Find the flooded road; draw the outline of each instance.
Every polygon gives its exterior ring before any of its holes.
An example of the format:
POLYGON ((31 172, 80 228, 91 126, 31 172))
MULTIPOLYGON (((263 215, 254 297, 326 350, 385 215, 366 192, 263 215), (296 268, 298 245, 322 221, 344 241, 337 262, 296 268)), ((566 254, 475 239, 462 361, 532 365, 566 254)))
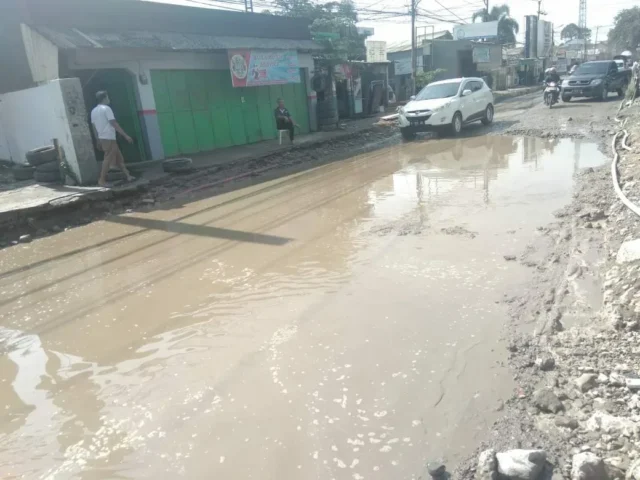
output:
POLYGON ((524 285, 532 271, 503 257, 520 254, 542 225, 552 221, 552 212, 570 201, 573 172, 605 161, 594 144, 570 140, 484 136, 454 140, 420 141, 386 149, 173 208, 128 214, 0 251, 0 399, 4 407, 0 421, 0 478, 101 479, 185 478, 266 479, 417 479, 427 459, 443 457, 450 463, 471 452, 499 414, 499 400, 509 398, 514 388, 500 338, 507 318, 504 295, 524 285))

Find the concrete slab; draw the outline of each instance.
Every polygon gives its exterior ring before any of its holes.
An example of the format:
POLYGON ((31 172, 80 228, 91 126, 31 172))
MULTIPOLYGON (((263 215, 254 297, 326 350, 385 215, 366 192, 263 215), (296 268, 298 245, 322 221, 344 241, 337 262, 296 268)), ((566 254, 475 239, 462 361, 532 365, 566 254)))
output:
POLYGON ((635 240, 627 241, 622 244, 617 254, 616 260, 618 264, 628 263, 633 261, 640 260, 640 238, 635 240))

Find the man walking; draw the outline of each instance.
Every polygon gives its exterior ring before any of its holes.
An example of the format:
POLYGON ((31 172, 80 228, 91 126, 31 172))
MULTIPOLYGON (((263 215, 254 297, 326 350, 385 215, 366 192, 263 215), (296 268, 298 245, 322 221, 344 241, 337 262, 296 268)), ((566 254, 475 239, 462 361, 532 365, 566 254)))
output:
POLYGON ((274 112, 276 121, 276 125, 278 130, 288 130, 291 143, 293 143, 294 139, 294 127, 299 127, 299 125, 295 123, 289 112, 286 108, 283 99, 279 98, 277 101, 278 105, 274 112))
POLYGON ((91 121, 95 136, 96 142, 96 148, 104 152, 104 156, 102 168, 98 184, 100 186, 106 186, 106 176, 109 170, 112 166, 116 166, 122 170, 126 176, 127 181, 131 181, 135 178, 130 174, 125 165, 123 156, 116 141, 116 132, 120 134, 128 143, 133 143, 132 138, 126 134, 115 119, 112 109, 109 107, 110 101, 107 91, 100 91, 96 93, 97 106, 91 111, 91 121))

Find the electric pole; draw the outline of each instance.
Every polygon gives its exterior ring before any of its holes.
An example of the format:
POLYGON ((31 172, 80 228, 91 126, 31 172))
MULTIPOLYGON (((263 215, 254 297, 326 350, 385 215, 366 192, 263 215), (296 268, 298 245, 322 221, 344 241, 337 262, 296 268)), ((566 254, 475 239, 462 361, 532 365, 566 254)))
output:
POLYGON ((249 12, 253 13, 254 12, 253 5, 253 0, 244 0, 245 12, 249 12))
POLYGON ((541 10, 541 6, 542 0, 537 0, 538 7, 537 12, 537 17, 539 21, 541 15, 545 15, 547 14, 546 12, 541 10))
POLYGON ((411 83, 412 81, 411 90, 413 96, 416 92, 416 71, 417 67, 416 36, 416 25, 415 27, 416 18, 417 0, 411 0, 411 8, 410 12, 411 16, 411 83))

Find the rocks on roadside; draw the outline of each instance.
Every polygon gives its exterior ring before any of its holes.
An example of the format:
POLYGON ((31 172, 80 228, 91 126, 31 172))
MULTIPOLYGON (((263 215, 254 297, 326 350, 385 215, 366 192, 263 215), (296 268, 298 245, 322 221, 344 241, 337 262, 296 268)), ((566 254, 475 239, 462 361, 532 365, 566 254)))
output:
POLYGON ((516 480, 538 480, 545 467, 546 459, 546 452, 543 450, 533 450, 515 449, 495 454, 498 465, 498 473, 511 479, 516 480))
POLYGON ((629 467, 626 472, 625 480, 640 480, 640 459, 636 459, 629 467))
POLYGON ((25 235, 21 235, 18 240, 21 243, 28 243, 32 241, 32 236, 29 234, 23 234, 25 235))
POLYGON ((504 255, 503 258, 507 261, 515 261, 517 257, 514 255, 504 255))
POLYGON ((548 371, 552 370, 555 366, 555 361, 554 357, 549 354, 543 354, 536 358, 535 364, 540 370, 544 371, 548 371))
POLYGON ((555 420, 555 425, 559 427, 566 428, 573 430, 577 428, 578 428, 579 424, 577 420, 574 418, 572 418, 564 416, 558 416, 555 420))
POLYGON ((534 392, 532 400, 534 405, 541 411, 547 413, 557 413, 563 410, 564 406, 556 394, 552 390, 547 388, 543 388, 538 390, 534 392))
POLYGON ((605 480, 607 476, 605 469, 605 465, 602 459, 596 455, 590 452, 584 452, 574 455, 572 460, 571 479, 574 480, 605 480))
POLYGON ((587 392, 593 388, 597 386, 597 381, 598 375, 591 373, 584 373, 576 380, 576 384, 581 392, 587 392))
POLYGON ((445 480, 448 476, 446 471, 446 467, 443 462, 437 461, 432 461, 427 464, 427 470, 429 474, 433 480, 445 480))
POLYGON ((484 451, 479 455, 477 467, 476 469, 475 480, 496 480, 498 476, 497 467, 496 451, 493 449, 489 449, 484 451))

